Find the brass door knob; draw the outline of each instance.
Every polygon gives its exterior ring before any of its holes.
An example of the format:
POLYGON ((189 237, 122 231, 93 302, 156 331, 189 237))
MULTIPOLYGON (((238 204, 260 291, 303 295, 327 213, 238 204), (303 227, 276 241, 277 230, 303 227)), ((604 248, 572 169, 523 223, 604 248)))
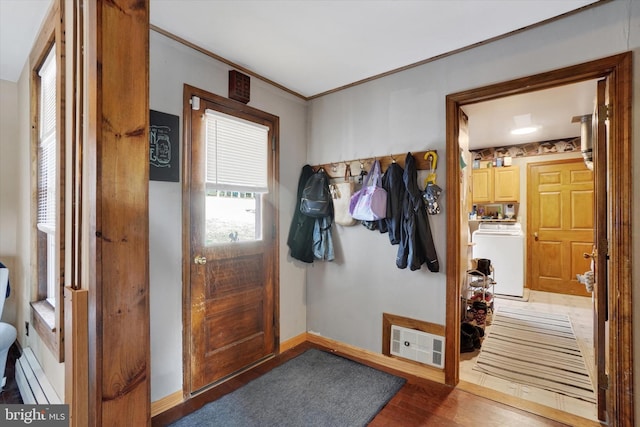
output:
POLYGON ((205 265, 207 261, 206 257, 200 255, 196 255, 194 259, 194 263, 197 264, 201 265, 205 265))

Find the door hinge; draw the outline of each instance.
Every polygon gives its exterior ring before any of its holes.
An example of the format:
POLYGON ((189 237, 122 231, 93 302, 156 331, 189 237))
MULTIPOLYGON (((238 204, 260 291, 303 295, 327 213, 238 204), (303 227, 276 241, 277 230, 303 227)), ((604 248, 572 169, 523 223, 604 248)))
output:
POLYGON ((610 120, 612 116, 613 112, 613 108, 611 104, 607 104, 599 107, 598 116, 599 120, 601 121, 610 120))
POLYGON ((192 110, 194 110, 198 111, 200 108, 200 98, 194 95, 194 96, 191 97, 190 101, 189 101, 192 107, 192 110))

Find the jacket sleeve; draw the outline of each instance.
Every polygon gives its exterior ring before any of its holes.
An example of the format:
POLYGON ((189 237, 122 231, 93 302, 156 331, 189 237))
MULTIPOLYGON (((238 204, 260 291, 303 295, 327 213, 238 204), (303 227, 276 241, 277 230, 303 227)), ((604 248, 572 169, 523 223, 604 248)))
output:
POLYGON ((287 241, 290 251, 291 257, 310 264, 314 261, 313 246, 313 236, 314 218, 305 215, 300 212, 300 207, 302 192, 308 179, 314 173, 313 168, 309 165, 305 165, 302 169, 298 185, 297 198, 292 220, 287 241))
POLYGON ((400 232, 402 224, 402 217, 403 213, 402 208, 404 198, 406 192, 403 180, 403 175, 404 171, 401 166, 396 163, 392 163, 385 173, 384 177, 383 186, 387 192, 387 218, 385 218, 390 242, 393 245, 399 244, 401 239, 400 232))
POLYGON ((402 207, 403 211, 403 220, 400 246, 398 252, 396 263, 399 268, 404 268, 408 267, 412 270, 419 270, 424 262, 430 271, 435 272, 439 271, 439 265, 423 199, 417 184, 417 171, 414 157, 408 152, 406 159, 403 177, 406 193, 402 207))

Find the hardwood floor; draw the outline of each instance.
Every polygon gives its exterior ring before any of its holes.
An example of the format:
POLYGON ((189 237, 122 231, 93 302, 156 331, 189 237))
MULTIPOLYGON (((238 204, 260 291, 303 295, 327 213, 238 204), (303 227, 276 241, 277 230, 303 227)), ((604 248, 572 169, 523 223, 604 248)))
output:
MULTIPOLYGON (((551 420, 462 390, 409 375, 358 358, 348 357, 359 362, 405 378, 407 382, 402 388, 370 423, 371 427, 394 426, 410 427, 415 426, 465 426, 480 425, 489 427, 494 426, 564 426, 568 425, 551 420)), ((229 393, 307 350, 313 348, 329 351, 331 350, 309 342, 305 342, 197 396, 152 418, 152 427, 165 426, 176 420, 229 393)), ((338 352, 334 353, 344 356, 338 352)))

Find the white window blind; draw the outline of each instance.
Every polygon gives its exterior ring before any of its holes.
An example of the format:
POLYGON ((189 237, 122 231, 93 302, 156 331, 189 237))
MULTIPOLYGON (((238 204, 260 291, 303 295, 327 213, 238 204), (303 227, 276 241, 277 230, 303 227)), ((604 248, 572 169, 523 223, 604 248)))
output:
POLYGON ((264 193, 268 191, 268 127, 211 110, 206 110, 206 139, 207 143, 206 156, 206 189, 264 193))
POLYGON ((56 164, 57 150, 56 131, 57 127, 56 91, 56 75, 55 44, 51 49, 38 73, 40 77, 39 126, 38 172, 39 176, 38 195, 38 214, 37 218, 38 228, 42 231, 53 234, 56 223, 56 164))

